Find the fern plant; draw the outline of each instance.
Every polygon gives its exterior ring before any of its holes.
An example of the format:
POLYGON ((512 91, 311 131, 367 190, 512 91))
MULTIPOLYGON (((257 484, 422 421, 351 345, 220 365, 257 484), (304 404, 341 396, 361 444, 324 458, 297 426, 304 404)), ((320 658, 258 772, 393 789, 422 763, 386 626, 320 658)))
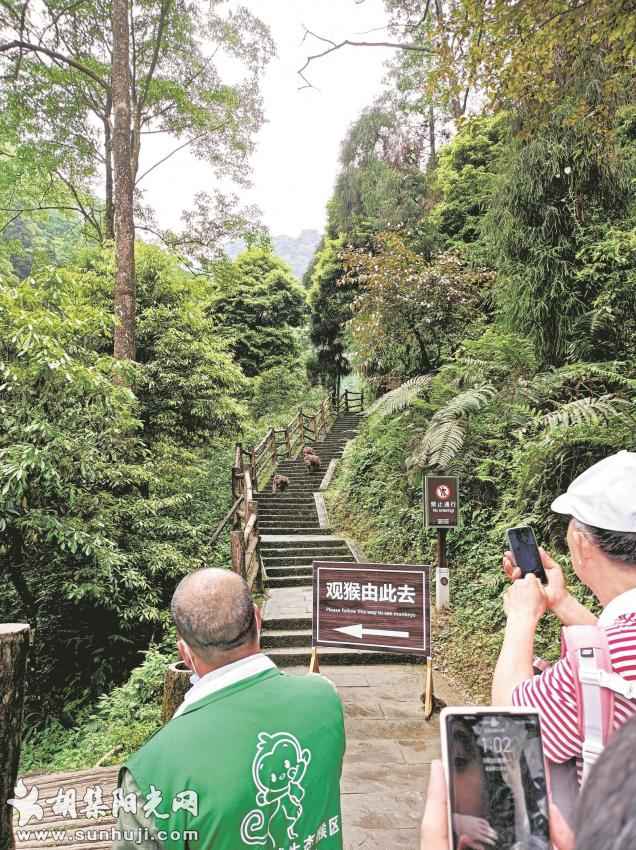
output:
POLYGON ((432 375, 421 375, 408 380, 395 389, 385 394, 375 401, 365 412, 365 416, 377 415, 382 418, 396 413, 411 405, 431 383, 432 375))
POLYGON ((407 462, 409 468, 433 468, 447 470, 463 446, 468 419, 483 408, 496 394, 496 390, 490 384, 466 390, 453 397, 448 403, 434 414, 427 429, 407 462))
POLYGON ((578 425, 595 425, 602 422, 607 422, 613 417, 626 413, 632 405, 628 400, 608 394, 597 397, 587 397, 575 400, 562 405, 555 410, 540 417, 538 423, 548 429, 559 427, 574 427, 578 425))

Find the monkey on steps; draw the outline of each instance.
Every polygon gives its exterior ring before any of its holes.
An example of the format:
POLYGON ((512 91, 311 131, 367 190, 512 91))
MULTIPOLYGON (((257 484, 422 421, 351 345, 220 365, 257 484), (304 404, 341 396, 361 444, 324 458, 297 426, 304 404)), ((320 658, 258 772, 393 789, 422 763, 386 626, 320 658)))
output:
POLYGON ((314 471, 315 470, 320 471, 321 467, 321 460, 312 447, 305 446, 303 450, 303 460, 308 472, 314 471))
POLYGON ((276 494, 276 493, 285 491, 289 485, 289 477, 279 474, 275 474, 272 480, 272 493, 276 494))

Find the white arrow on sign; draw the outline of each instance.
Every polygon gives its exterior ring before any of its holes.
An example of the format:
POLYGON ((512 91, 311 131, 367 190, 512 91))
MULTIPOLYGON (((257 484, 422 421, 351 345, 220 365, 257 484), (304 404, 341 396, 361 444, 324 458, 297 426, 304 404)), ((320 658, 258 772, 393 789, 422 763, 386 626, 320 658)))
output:
POLYGON ((409 639, 410 632, 402 631, 388 630, 368 628, 360 624, 354 625, 335 628, 334 630, 341 632, 349 636, 361 639, 365 636, 380 636, 396 638, 402 638, 409 639))

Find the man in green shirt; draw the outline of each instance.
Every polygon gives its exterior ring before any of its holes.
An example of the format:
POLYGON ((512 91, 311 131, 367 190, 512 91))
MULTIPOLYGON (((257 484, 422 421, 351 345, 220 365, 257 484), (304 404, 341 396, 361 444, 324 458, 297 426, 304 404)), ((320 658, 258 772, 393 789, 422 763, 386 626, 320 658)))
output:
POLYGON ((203 569, 183 578, 172 599, 172 614, 177 629, 179 655, 193 672, 193 685, 173 718, 127 761, 120 774, 118 831, 113 850, 238 850, 258 846, 272 850, 343 850, 339 785, 345 746, 342 704, 332 684, 318 675, 295 676, 283 674, 259 648, 260 617, 244 580, 228 570, 203 569))

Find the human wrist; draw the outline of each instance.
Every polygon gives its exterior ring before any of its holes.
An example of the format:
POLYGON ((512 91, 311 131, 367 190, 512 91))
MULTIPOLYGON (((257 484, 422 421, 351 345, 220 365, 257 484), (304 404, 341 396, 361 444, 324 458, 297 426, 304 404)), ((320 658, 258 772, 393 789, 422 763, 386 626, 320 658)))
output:
POLYGON ((574 609, 578 608, 579 604, 575 599, 570 592, 566 590, 561 598, 550 606, 550 610, 563 622, 568 621, 574 612, 574 609))
POLYGON ((521 634, 531 631, 533 634, 543 613, 540 612, 524 611, 513 611, 508 612, 507 616, 506 631, 510 633, 521 634))

